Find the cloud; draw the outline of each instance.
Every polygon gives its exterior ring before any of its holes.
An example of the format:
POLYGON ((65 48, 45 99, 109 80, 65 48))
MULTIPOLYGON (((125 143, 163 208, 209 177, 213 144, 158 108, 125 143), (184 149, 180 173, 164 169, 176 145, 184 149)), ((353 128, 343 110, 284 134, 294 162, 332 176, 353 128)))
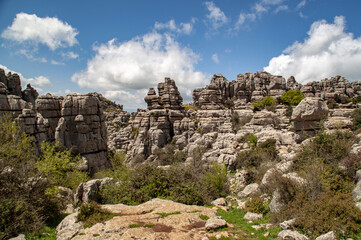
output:
POLYGON ((218 57, 217 53, 216 53, 212 55, 212 60, 216 63, 218 64, 220 62, 218 57))
POLYGON ((287 5, 281 5, 277 7, 274 11, 275 15, 276 14, 282 11, 287 11, 289 9, 287 5))
POLYGON ((199 60, 199 56, 190 49, 182 46, 169 35, 152 32, 125 42, 117 43, 115 39, 111 40, 108 43, 93 47, 96 53, 94 57, 88 61, 86 69, 73 75, 71 79, 81 87, 95 89, 103 91, 118 97, 122 94, 126 93, 127 98, 134 99, 130 96, 140 99, 140 102, 144 103, 143 98, 145 96, 134 95, 134 91, 141 90, 148 90, 149 87, 156 87, 157 83, 162 82, 165 77, 169 77, 175 80, 178 87, 182 95, 186 99, 191 99, 192 90, 197 87, 204 86, 209 76, 201 72, 193 70, 199 60), (108 91, 116 91, 120 93, 116 94, 108 91))
POLYGON ((46 86, 50 86, 51 84, 50 80, 46 77, 42 76, 40 76, 33 78, 26 78, 20 73, 12 70, 5 66, 0 64, 0 68, 3 69, 4 69, 5 73, 6 74, 10 72, 13 73, 17 73, 19 76, 22 83, 23 87, 27 85, 29 82, 33 87, 35 86, 35 88, 40 90, 41 93, 42 89, 36 87, 37 86, 41 86, 39 87, 46 86))
POLYGON ((306 0, 301 0, 298 4, 296 8, 298 10, 302 8, 306 5, 306 0))
POLYGON ((222 10, 216 6, 213 2, 205 2, 205 4, 209 12, 206 16, 210 23, 213 29, 217 29, 227 23, 228 19, 222 10))
POLYGON ((277 5, 281 4, 284 0, 263 0, 260 2, 266 5, 277 5))
POLYGON ((244 14, 246 13, 240 13, 239 18, 238 16, 238 21, 236 22, 235 27, 236 30, 240 29, 240 28, 247 20, 251 21, 255 21, 256 17, 256 14, 252 13, 244 14))
POLYGON ((170 21, 166 23, 162 23, 156 22, 154 26, 154 29, 157 30, 168 30, 176 33, 189 35, 192 32, 193 28, 193 24, 195 20, 196 19, 192 19, 192 21, 188 23, 180 23, 178 27, 174 19, 171 19, 170 21))
POLYGON ((52 18, 50 17, 41 18, 34 14, 29 14, 21 12, 17 14, 11 26, 4 30, 1 35, 2 38, 21 43, 30 42, 36 45, 40 43, 48 46, 52 51, 60 47, 67 47, 72 46, 78 43, 76 36, 78 33, 78 31, 67 23, 62 21, 55 17, 52 18))
POLYGON ((35 62, 39 62, 46 63, 48 62, 46 58, 42 57, 35 57, 34 55, 37 50, 36 47, 35 49, 29 50, 25 49, 21 49, 16 51, 15 54, 23 56, 29 60, 35 62))
POLYGON ((66 59, 76 59, 80 56, 79 55, 71 51, 67 52, 64 53, 63 51, 61 54, 62 57, 66 59))
POLYGON ((268 10, 265 6, 259 3, 256 3, 253 7, 253 8, 257 14, 262 14, 263 12, 267 12, 268 10))
POLYGON ((51 64, 56 65, 66 65, 62 62, 59 62, 55 60, 51 60, 51 64))
POLYGON ((294 44, 285 49, 283 53, 279 56, 271 59, 268 66, 263 69, 275 75, 282 75, 287 78, 292 75, 295 76, 296 80, 302 83, 306 83, 310 81, 320 80, 327 77, 328 78, 337 75, 341 75, 351 80, 361 79, 361 37, 355 39, 352 33, 345 33, 346 24, 345 17, 341 16, 336 16, 333 23, 328 23, 324 20, 314 22, 311 26, 308 32, 308 37, 301 43, 296 41, 294 44))

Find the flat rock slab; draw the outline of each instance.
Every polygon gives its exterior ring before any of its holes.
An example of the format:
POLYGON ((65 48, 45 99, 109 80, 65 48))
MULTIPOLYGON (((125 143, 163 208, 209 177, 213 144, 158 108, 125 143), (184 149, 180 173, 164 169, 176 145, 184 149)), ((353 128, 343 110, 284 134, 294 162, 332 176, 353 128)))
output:
POLYGON ((99 223, 89 228, 81 229, 72 239, 76 240, 95 239, 145 239, 149 240, 164 239, 201 239, 204 237, 214 237, 216 233, 207 232, 205 228, 206 221, 202 220, 199 216, 204 215, 212 218, 216 216, 216 210, 206 207, 182 204, 167 200, 155 199, 137 206, 129 206, 121 204, 111 205, 101 205, 102 208, 119 215, 103 223, 99 223), (160 213, 168 213, 168 216, 162 217, 160 213))

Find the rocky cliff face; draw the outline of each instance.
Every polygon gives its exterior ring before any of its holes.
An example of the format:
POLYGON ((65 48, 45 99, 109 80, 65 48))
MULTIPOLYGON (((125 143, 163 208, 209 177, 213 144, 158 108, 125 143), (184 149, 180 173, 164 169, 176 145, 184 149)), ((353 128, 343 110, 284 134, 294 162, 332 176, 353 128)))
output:
POLYGON ((284 78, 280 76, 274 76, 266 72, 260 72, 252 73, 239 74, 236 81, 229 81, 220 74, 215 74, 212 79, 209 85, 204 88, 193 90, 193 101, 194 105, 201 109, 212 110, 222 109, 228 101, 233 101, 242 105, 255 100, 260 100, 265 96, 271 96, 276 98, 280 98, 282 94, 289 90, 300 90, 304 93, 306 97, 316 97, 320 98, 328 103, 347 103, 350 98, 354 98, 361 95, 361 81, 356 81, 351 83, 343 77, 337 76, 330 79, 325 79, 318 81, 310 82, 303 86, 296 82, 295 78, 292 75, 286 82, 284 78))
POLYGON ((214 75, 209 85, 201 89, 195 89, 193 93, 193 105, 184 110, 181 97, 173 80, 166 78, 164 83, 158 85, 158 95, 152 87, 145 98, 148 106, 148 110, 140 110, 136 113, 130 114, 123 112, 119 114, 107 113, 107 126, 110 133, 108 143, 110 150, 127 151, 129 159, 133 161, 155 161, 160 158, 159 150, 170 143, 177 148, 172 154, 181 151, 189 158, 185 161, 191 163, 196 160, 204 163, 217 162, 232 166, 238 152, 246 150, 250 147, 245 139, 251 134, 256 135, 259 144, 269 139, 276 140, 277 151, 283 160, 291 159, 300 142, 304 139, 304 133, 312 134, 321 127, 332 130, 338 128, 348 129, 352 124, 350 115, 357 104, 344 102, 345 99, 358 98, 360 82, 350 82, 341 77, 337 77, 307 84, 303 87, 292 76, 286 82, 284 78, 264 72, 238 74, 237 81, 230 82, 220 74, 214 75), (294 109, 291 117, 289 107, 278 103, 273 110, 254 111, 250 103, 256 100, 261 100, 265 96, 272 96, 279 99, 287 90, 300 90, 305 92, 306 98, 294 109), (338 108, 329 109, 326 103, 339 103, 338 108))
POLYGON ((4 70, 0 69, 0 115, 9 114, 14 118, 18 119, 22 127, 26 133, 34 137, 35 142, 38 147, 37 152, 42 141, 52 141, 56 140, 61 142, 67 147, 72 149, 87 159, 89 172, 94 172, 110 166, 107 157, 107 133, 99 94, 74 94, 64 97, 55 97, 50 94, 39 96, 35 89, 28 85, 24 91, 21 91, 21 83, 18 75, 9 73, 6 76, 4 70))

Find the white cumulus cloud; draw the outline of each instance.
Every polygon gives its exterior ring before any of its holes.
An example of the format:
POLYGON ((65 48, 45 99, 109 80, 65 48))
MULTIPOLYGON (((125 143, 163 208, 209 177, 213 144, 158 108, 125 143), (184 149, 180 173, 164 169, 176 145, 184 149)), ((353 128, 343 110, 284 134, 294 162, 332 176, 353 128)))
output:
POLYGON ((297 42, 285 49, 283 53, 279 56, 271 59, 268 66, 263 69, 275 75, 282 75, 287 78, 292 75, 295 76, 296 80, 302 83, 306 83, 310 81, 320 80, 327 77, 328 78, 336 75, 340 75, 344 76, 350 80, 357 80, 361 79, 361 37, 355 38, 353 34, 345 32, 346 22, 344 16, 336 16, 333 23, 328 23, 324 20, 314 22, 311 26, 308 32, 308 37, 302 43, 297 42))
POLYGON ((135 91, 141 91, 146 92, 149 87, 156 87, 158 82, 163 82, 165 77, 169 77, 175 80, 178 87, 184 99, 191 99, 192 90, 197 87, 204 86, 208 78, 205 74, 194 69, 195 65, 199 61, 199 56, 190 49, 182 46, 169 35, 152 32, 118 44, 115 39, 111 40, 108 43, 93 47, 96 53, 94 57, 88 61, 86 69, 73 75, 71 80, 77 83, 80 87, 100 90, 106 92, 105 96, 120 99, 124 96, 123 100, 130 99, 140 99, 139 102, 144 103, 143 97, 146 95, 138 96, 135 91))
POLYGON ((41 43, 46 45, 52 50, 62 47, 72 46, 78 43, 76 36, 78 33, 78 31, 67 23, 62 21, 55 17, 49 17, 41 18, 34 14, 28 14, 23 12, 17 14, 11 26, 10 26, 2 32, 1 37, 9 40, 14 41, 21 43, 25 42, 29 42, 37 44, 41 43))
POLYGON ((217 29, 227 23, 228 19, 222 10, 218 7, 212 2, 205 2, 205 4, 209 12, 206 16, 208 19, 212 27, 212 28, 217 29))

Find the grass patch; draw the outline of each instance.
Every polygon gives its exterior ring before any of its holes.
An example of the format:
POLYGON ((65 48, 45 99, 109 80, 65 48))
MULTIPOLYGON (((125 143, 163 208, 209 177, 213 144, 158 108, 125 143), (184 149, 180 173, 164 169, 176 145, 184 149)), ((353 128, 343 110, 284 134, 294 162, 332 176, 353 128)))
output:
POLYGON ((209 219, 209 217, 205 215, 200 215, 200 219, 205 221, 209 219))
MULTIPOLYGON (((245 214, 244 210, 236 209, 232 209, 228 212, 221 209, 217 210, 218 215, 222 216, 224 220, 225 220, 229 223, 233 224, 235 227, 234 233, 237 234, 239 231, 241 235, 247 234, 243 239, 256 239, 260 240, 273 239, 277 238, 278 234, 281 230, 279 226, 274 226, 268 229, 262 228, 258 230, 252 228, 253 225, 257 225, 267 223, 269 219, 269 215, 267 214, 261 219, 252 221, 252 223, 247 223, 250 221, 243 218, 245 214), (265 237, 264 234, 270 232, 269 236, 265 237), (253 233, 253 235, 250 234, 253 233)), ((233 239, 231 238, 220 238, 223 239, 233 239)))
POLYGON ((130 223, 129 228, 138 228, 142 226, 138 224, 137 224, 131 224, 130 223))
POLYGON ((157 214, 162 218, 164 218, 171 215, 177 215, 181 213, 178 211, 177 212, 167 213, 155 213, 157 214))
POLYGON ((145 224, 144 227, 149 228, 155 227, 154 226, 154 224, 145 224))

